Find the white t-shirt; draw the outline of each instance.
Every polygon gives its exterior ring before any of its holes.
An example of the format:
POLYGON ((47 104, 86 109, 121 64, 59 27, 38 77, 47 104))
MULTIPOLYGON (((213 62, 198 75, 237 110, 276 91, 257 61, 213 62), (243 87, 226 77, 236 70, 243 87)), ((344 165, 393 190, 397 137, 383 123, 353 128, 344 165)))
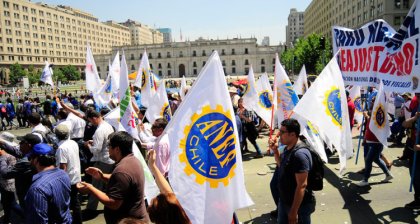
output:
POLYGON ((66 120, 72 123, 72 127, 70 138, 72 139, 77 138, 83 138, 84 136, 84 132, 86 124, 85 120, 81 119, 83 118, 78 117, 72 113, 70 113, 67 118, 66 120))
POLYGON ((97 161, 102 162, 108 164, 114 164, 114 162, 109 156, 109 151, 107 146, 108 138, 109 135, 114 132, 114 130, 112 126, 108 123, 106 121, 102 121, 96 130, 93 136, 93 144, 90 150, 93 155, 91 159, 92 163, 97 161))
POLYGON ((58 146, 59 146, 56 152, 57 167, 58 166, 59 168, 60 163, 64 163, 67 164, 67 169, 66 171, 70 178, 72 186, 73 185, 81 181, 81 170, 80 166, 79 149, 78 144, 74 141, 69 139, 67 140, 63 140, 59 142, 58 146))
POLYGON ((38 125, 33 128, 31 133, 32 133, 40 137, 42 143, 43 139, 42 134, 39 133, 41 133, 45 134, 49 132, 48 131, 47 127, 46 127, 40 123, 38 125))

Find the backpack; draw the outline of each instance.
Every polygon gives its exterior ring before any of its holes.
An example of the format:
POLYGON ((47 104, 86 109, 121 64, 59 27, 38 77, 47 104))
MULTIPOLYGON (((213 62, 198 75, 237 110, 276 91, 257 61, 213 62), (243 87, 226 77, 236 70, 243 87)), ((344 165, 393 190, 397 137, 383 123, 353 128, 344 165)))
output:
POLYGON ((4 104, 1 108, 1 113, 5 114, 7 111, 6 112, 6 107, 4 104))
POLYGON ((299 149, 306 148, 308 149, 311 155, 312 159, 312 167, 308 174, 307 187, 305 187, 309 190, 315 191, 319 191, 323 189, 324 169, 324 162, 316 151, 311 147, 307 144, 303 144, 298 148, 294 149, 291 156, 293 158, 295 154, 299 149))
POLYGON ((54 132, 52 132, 48 127, 46 133, 39 131, 34 131, 34 133, 37 133, 41 135, 44 143, 45 143, 53 147, 53 149, 57 149, 58 147, 59 140, 54 132))

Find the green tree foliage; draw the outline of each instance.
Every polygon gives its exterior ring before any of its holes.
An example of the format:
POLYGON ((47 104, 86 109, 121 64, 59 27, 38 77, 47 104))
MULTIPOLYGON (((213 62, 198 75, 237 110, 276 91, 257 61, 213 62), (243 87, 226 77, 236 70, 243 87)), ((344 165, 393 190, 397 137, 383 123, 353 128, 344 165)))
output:
POLYGON ((61 68, 61 70, 64 75, 67 79, 69 81, 73 81, 80 80, 81 76, 80 72, 79 72, 75 66, 71 65, 67 65, 67 66, 61 68))
POLYGON ((66 76, 64 74, 61 68, 53 67, 53 80, 55 84, 57 81, 61 81, 61 83, 65 83, 69 81, 68 80, 66 76))
POLYGON ((27 74, 30 84, 38 83, 40 80, 41 75, 42 71, 35 69, 33 65, 30 65, 28 68, 28 74, 27 74))
POLYGON ((311 34, 306 38, 300 39, 295 43, 293 48, 290 48, 281 55, 281 60, 287 71, 293 71, 294 74, 298 74, 302 66, 305 65, 308 74, 319 74, 331 58, 331 46, 328 40, 325 38, 325 51, 321 47, 321 35, 317 34, 311 34))
POLYGON ((17 63, 10 65, 9 83, 13 85, 16 85, 21 79, 23 77, 27 76, 28 72, 23 68, 23 66, 18 63, 17 63))

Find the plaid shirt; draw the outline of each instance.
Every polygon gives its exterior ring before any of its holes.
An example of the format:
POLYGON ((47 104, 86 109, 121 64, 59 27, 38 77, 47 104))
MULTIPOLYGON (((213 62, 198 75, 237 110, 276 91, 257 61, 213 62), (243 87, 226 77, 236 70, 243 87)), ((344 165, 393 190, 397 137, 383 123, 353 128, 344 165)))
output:
MULTIPOLYGON (((0 156, 0 169, 4 170, 8 169, 14 165, 16 164, 16 158, 8 154, 3 154, 5 155, 0 156)), ((15 192, 15 182, 14 178, 10 179, 8 179, 0 178, 0 187, 5 190, 11 192, 15 192)))
MULTIPOLYGON (((240 115, 242 115, 247 118, 252 122, 254 118, 254 113, 253 111, 249 111, 245 109, 239 114, 237 114, 241 117, 240 115)), ((241 118, 242 123, 251 123, 247 121, 246 120, 241 118)))

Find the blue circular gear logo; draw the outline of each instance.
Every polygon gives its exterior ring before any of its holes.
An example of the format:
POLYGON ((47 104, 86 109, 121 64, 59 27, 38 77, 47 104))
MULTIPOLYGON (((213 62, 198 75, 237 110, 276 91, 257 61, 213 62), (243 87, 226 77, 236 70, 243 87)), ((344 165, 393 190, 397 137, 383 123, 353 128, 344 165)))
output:
POLYGON ((259 103, 263 108, 267 109, 271 109, 272 105, 272 95, 268 92, 270 91, 264 90, 266 91, 261 92, 258 97, 259 101, 259 103))
POLYGON ((341 96, 340 91, 337 87, 333 87, 328 91, 326 92, 325 96, 324 105, 326 108, 327 115, 332 118, 333 123, 341 128, 342 124, 342 119, 341 100, 341 96))

